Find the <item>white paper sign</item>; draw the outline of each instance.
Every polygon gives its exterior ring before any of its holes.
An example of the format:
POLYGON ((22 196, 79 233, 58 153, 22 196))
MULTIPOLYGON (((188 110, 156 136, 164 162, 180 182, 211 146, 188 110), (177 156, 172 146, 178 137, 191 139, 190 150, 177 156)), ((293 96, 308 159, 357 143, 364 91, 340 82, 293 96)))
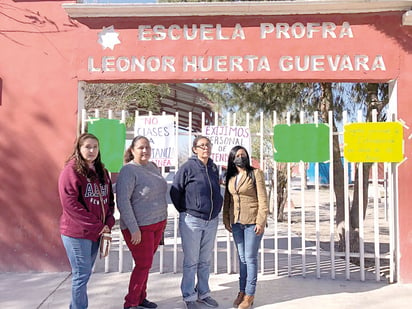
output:
POLYGON ((229 151, 235 146, 240 145, 246 148, 250 157, 251 136, 250 131, 248 127, 240 126, 207 126, 203 128, 202 134, 210 139, 210 140, 213 145, 211 157, 216 165, 221 165, 226 166, 228 161, 229 151))
POLYGON ((164 115, 160 116, 141 116, 137 117, 135 128, 135 136, 140 135, 144 136, 149 139, 152 149, 151 160, 160 167, 167 166, 174 166, 177 161, 177 157, 175 141, 174 116, 170 115, 164 115))

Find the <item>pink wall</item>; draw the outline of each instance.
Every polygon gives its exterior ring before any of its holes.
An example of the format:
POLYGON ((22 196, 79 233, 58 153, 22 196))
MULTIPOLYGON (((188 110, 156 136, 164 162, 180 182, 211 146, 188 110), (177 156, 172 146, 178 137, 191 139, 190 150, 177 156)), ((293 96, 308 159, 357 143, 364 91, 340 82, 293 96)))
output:
MULTIPOLYGON (((412 161, 408 159, 399 166, 399 207, 398 211, 399 223, 399 246, 400 250, 399 259, 399 273, 400 271, 399 281, 405 283, 412 283, 412 218, 411 195, 410 196, 412 181, 412 161)), ((405 56, 402 57, 400 65, 402 70, 398 80, 398 110, 399 118, 405 120, 408 125, 412 122, 411 95, 411 91, 410 87, 412 80, 412 40, 409 39, 406 44, 405 56)), ((410 129, 404 131, 405 141, 405 158, 411 158, 412 148, 409 138, 411 133, 410 129)), ((411 30, 409 27, 409 37, 411 37, 411 30)))
MULTIPOLYGON (((62 247, 58 230, 58 219, 61 212, 57 193, 57 177, 65 159, 71 150, 77 127, 77 82, 83 80, 111 80, 175 82, 196 81, 268 81, 386 81, 398 79, 398 116, 408 123, 412 121, 412 112, 408 106, 412 92, 411 28, 400 26, 403 13, 299 16, 274 16, 131 18, 91 18, 71 20, 63 9, 60 1, 17 1, 5 0, 0 4, 0 8, 5 15, 0 20, 0 78, 2 82, 0 113, 0 203, 2 211, 0 218, 0 240, 2 244, 0 259, 0 271, 23 271, 32 270, 45 271, 68 270, 68 263, 62 247), (276 38, 274 33, 268 33, 267 38, 262 38, 260 28, 264 24, 288 23, 292 25, 298 22, 305 24, 312 22, 328 22, 338 25, 337 35, 345 22, 349 23, 352 36, 347 33, 341 38, 324 38, 316 32, 313 38, 276 38), (210 40, 203 39, 187 40, 182 39, 138 40, 138 25, 157 25, 167 26, 201 24, 222 25, 221 38, 205 33, 210 40), (165 57, 166 64, 158 70, 131 71, 125 63, 133 57, 165 57), (314 60, 312 69, 307 70, 289 69, 278 64, 283 56, 309 56, 324 56, 324 60, 314 60), (191 66, 185 71, 184 58, 203 56, 221 57, 212 69, 198 70, 191 66), (121 43, 105 49, 98 43, 98 33, 112 25, 121 43), (338 56, 348 55, 351 61, 355 62, 356 55, 368 56, 370 61, 359 68, 339 70, 338 56), (385 69, 379 66, 373 71, 373 58, 384 60, 385 69), (233 56, 238 65, 233 70, 224 56, 233 56), (254 55, 258 61, 248 66, 248 55, 254 55), (240 24, 243 32, 232 33, 236 24, 240 24), (103 73, 102 58, 107 67, 103 73), (332 65, 328 64, 327 57, 331 57, 332 65)), ((399 167, 400 197, 400 281, 412 282, 412 210, 409 206, 409 186, 412 182, 410 170, 411 164, 409 159, 399 167)), ((411 157, 412 147, 406 142, 406 157, 411 157)), ((173 34, 175 39, 180 33, 175 30, 173 34)))
POLYGON ((79 28, 71 25, 68 17, 60 7, 61 3, 51 2, 23 2, 3 1, 0 5, 3 14, 0 20, 0 44, 1 48, 0 67, 1 77, 3 81, 2 96, 2 104, 0 108, 0 183, 0 204, 2 209, 0 219, 0 241, 2 245, 2 253, 0 257, 0 271, 19 271, 34 270, 51 271, 68 269, 58 230, 58 219, 61 212, 57 194, 57 177, 76 135, 77 115, 77 81, 75 69, 71 66, 73 55, 76 49, 73 45, 74 34, 79 28))

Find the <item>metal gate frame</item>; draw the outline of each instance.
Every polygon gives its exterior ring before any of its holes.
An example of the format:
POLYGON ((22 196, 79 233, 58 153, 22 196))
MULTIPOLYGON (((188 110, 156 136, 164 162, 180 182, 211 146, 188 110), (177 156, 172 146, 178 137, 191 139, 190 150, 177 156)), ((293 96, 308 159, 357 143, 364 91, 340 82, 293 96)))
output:
MULTIPOLYGON (((273 193, 271 213, 260 250, 260 274, 273 273, 280 276, 284 275, 291 276, 299 275, 304 277, 313 275, 319 278, 325 277, 334 279, 340 277, 350 280, 356 278, 361 281, 370 280, 387 280, 390 284, 396 281, 396 254, 397 172, 397 166, 393 163, 384 163, 385 178, 382 186, 378 180, 378 162, 372 166, 371 192, 363 192, 360 187, 359 238, 359 252, 350 252, 349 220, 345 220, 345 251, 338 251, 336 247, 335 207, 333 181, 333 160, 330 161, 328 196, 325 201, 325 189, 319 182, 319 164, 315 162, 315 184, 311 191, 307 189, 305 178, 305 166, 303 162, 298 163, 300 177, 297 183, 295 175, 291 173, 292 163, 287 163, 287 193, 286 222, 277 222, 277 207, 272 207, 277 199, 277 190, 268 187, 273 193), (369 194, 368 210, 372 212, 364 223, 362 211, 362 194, 369 194), (352 258, 358 259, 358 266, 350 262, 352 258), (307 221, 308 213, 312 219, 307 221), (308 202, 308 195, 313 198, 308 202), (295 223, 300 221, 300 227, 295 223), (324 218, 326 212, 328 219, 324 218)), ((163 245, 159 248, 158 269, 161 273, 170 271, 178 272, 181 253, 177 224, 177 212, 169 204, 169 221, 168 226, 172 225, 163 245)), ((213 255, 214 273, 226 272, 231 273, 236 272, 237 268, 235 249, 231 235, 220 226, 216 241, 213 255)), ((125 271, 125 257, 128 252, 120 233, 115 231, 115 238, 112 248, 118 262, 115 267, 110 255, 104 260, 104 272, 116 269, 121 272, 125 271)), ((344 166, 345 218, 349 218, 349 204, 351 187, 348 176, 349 164, 345 159, 344 166)), ((261 112, 259 131, 251 137, 259 139, 260 153, 264 152, 264 127, 268 121, 261 112)), ((81 131, 84 131, 89 118, 87 110, 82 110, 81 123, 81 131)), ((191 125, 192 114, 189 112, 189 126, 185 137, 190 141, 197 132, 193 132, 191 125)), ((236 113, 226 115, 226 126, 236 126, 236 113)), ((333 158, 332 147, 332 123, 329 123, 330 133, 330 158, 333 158)), ((179 115, 175 113, 176 138, 180 134, 178 125, 179 115)), ((267 169, 266 159, 262 155, 259 162, 263 170, 267 169)), ((126 112, 120 111, 120 120, 125 122, 126 112)), ((278 118, 274 111, 271 126, 275 125, 278 118)), ((100 118, 100 112, 95 109, 93 119, 100 118)), ((277 173, 273 173, 274 188, 277 184, 277 173)), ((115 113, 109 110, 107 118, 113 119, 115 113)), ((225 120, 215 113, 215 126, 219 119, 225 120)), ((250 114, 246 114, 246 126, 249 126, 250 114)), ((286 114, 286 123, 290 122, 290 115, 286 114)), ((277 163, 271 162, 276 172, 277 163)), ((204 125, 204 114, 202 114, 202 129, 204 125)), ((317 121, 318 117, 315 113, 313 118, 317 121)), ((301 113, 301 123, 303 123, 303 113, 301 113)), ((366 176, 359 174, 360 179, 366 176)), ((329 119, 333 119, 330 111, 329 119)), ((344 114, 344 124, 347 118, 344 114)), ((189 152, 191 143, 188 142, 189 152)), ((136 118, 140 116, 137 111, 136 118)), ((393 119, 393 115, 387 119, 393 119)))

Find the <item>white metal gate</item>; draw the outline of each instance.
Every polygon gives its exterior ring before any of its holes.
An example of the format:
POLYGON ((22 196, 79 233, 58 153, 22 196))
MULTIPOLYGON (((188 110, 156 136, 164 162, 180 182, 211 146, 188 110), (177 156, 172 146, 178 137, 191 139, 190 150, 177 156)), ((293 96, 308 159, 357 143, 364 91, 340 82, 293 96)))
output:
MULTIPOLYGON (((347 280, 385 280, 391 283, 396 281, 396 265, 397 203, 397 188, 396 165, 391 163, 380 164, 383 177, 379 177, 378 172, 379 164, 373 163, 369 192, 363 192, 360 187, 359 236, 359 251, 351 252, 351 240, 349 236, 349 201, 352 200, 353 187, 350 183, 350 164, 344 160, 345 224, 345 250, 339 252, 335 220, 335 201, 333 183, 333 164, 331 159, 329 171, 329 185, 322 185, 319 181, 319 164, 315 163, 314 169, 315 173, 314 183, 308 187, 306 181, 306 164, 302 162, 295 164, 287 163, 287 200, 283 222, 278 222, 276 205, 277 195, 277 173, 273 173, 273 186, 268 179, 268 189, 271 193, 271 212, 260 250, 260 270, 261 274, 274 273, 280 276, 314 276, 318 278, 343 278, 347 280), (363 221, 362 206, 362 197, 364 193, 368 195, 366 219, 363 221), (352 259, 356 259, 358 263, 351 263, 352 259)), ((152 270, 164 273, 181 271, 182 258, 177 223, 178 214, 170 203, 168 224, 166 229, 164 245, 160 246, 152 270)), ((220 224, 214 250, 213 268, 215 273, 232 273, 237 271, 237 262, 232 237, 220 224)), ((95 271, 129 271, 133 265, 130 255, 117 227, 113 230, 114 240, 110 256, 96 264, 95 271)), ((271 134, 267 132, 267 128, 276 125, 277 116, 274 112, 272 120, 264 119, 263 112, 260 116, 259 131, 252 135, 252 139, 259 139, 260 153, 264 150, 264 137, 271 134)), ((268 166, 273 165, 275 172, 278 164, 269 158, 260 156, 260 165, 264 171, 268 173, 268 166)), ((84 132, 89 116, 96 119, 101 116, 97 110, 91 115, 83 109, 81 127, 84 132)), ((237 121, 236 114, 228 114, 220 125, 235 126, 237 121)), ((195 133, 189 125, 185 138, 190 141, 195 133)), ((115 118, 116 113, 110 112, 101 118, 115 118)), ((330 129, 330 156, 332 159, 332 129, 330 129)), ((170 185, 173 176, 163 173, 170 185)), ((119 113, 120 120, 125 120, 126 111, 119 113)), ((246 126, 249 126, 249 115, 246 115, 246 126)), ((218 117, 216 113, 214 125, 218 125, 218 117)), ((175 114, 177 128, 179 115, 175 114)), ((370 176, 359 174, 360 179, 370 176)), ((284 121, 289 124, 289 114, 284 121)), ((190 154, 191 141, 187 145, 190 154)), ((189 112, 189 124, 192 116, 189 112)), ((303 123, 303 113, 300 122, 303 123)), ((316 123, 317 115, 313 117, 316 123)), ((176 134, 181 133, 176 128, 176 134)))

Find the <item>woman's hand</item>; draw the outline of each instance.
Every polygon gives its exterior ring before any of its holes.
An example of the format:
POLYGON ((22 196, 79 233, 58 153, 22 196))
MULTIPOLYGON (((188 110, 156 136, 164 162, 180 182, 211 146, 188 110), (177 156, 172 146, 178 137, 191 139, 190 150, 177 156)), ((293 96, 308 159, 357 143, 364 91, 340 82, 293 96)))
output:
POLYGON ((139 228, 138 227, 137 231, 132 234, 131 235, 131 243, 134 245, 136 245, 140 243, 141 241, 141 232, 139 228))
POLYGON ((232 228, 230 224, 225 224, 225 229, 231 233, 232 233, 232 228))
POLYGON ((256 234, 257 235, 259 235, 263 234, 264 230, 264 227, 260 226, 262 225, 256 224, 254 230, 256 234))
POLYGON ((111 232, 110 228, 106 225, 105 225, 99 234, 100 235, 104 233, 110 233, 111 232))

